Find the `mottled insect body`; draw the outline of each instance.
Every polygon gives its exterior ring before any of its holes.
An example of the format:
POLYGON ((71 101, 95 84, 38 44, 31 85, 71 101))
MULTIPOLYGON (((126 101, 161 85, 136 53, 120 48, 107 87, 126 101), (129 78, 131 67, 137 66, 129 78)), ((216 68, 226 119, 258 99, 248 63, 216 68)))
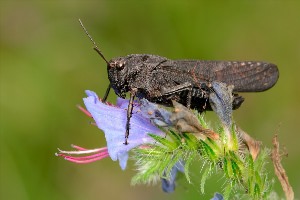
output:
POLYGON ((240 92, 259 92, 264 91, 272 87, 278 81, 279 73, 276 65, 267 62, 247 61, 215 61, 193 60, 173 60, 156 55, 144 54, 133 54, 122 57, 115 58, 109 61, 105 58, 80 21, 86 33, 94 44, 94 50, 104 59, 107 64, 108 79, 110 83, 103 100, 106 101, 111 87, 119 97, 125 98, 127 92, 131 93, 128 107, 125 140, 124 144, 128 144, 128 139, 134 98, 145 98, 152 102, 169 106, 172 106, 172 100, 176 101, 190 108, 196 109, 201 112, 207 110, 211 110, 208 99, 211 92, 214 92, 211 86, 211 82, 222 82, 228 85, 233 85, 233 109, 238 108, 244 100, 244 98, 235 93, 240 92))
MULTIPOLYGON (((209 110, 211 106, 204 107, 210 92, 212 92, 210 85, 213 81, 223 82, 234 87, 233 92, 258 92, 266 90, 272 87, 276 82, 278 78, 278 70, 275 64, 264 62, 249 61, 245 62, 219 61, 187 60, 171 60, 161 56, 145 54, 133 54, 127 56, 115 58, 108 62, 107 68, 108 72, 108 77, 112 87, 117 95, 124 98, 127 92, 132 92, 139 98, 145 98, 152 102, 168 105, 172 105, 171 100, 175 100, 189 107, 196 109, 201 112, 205 110, 209 110)), ((239 107, 243 101, 242 97, 235 94, 233 104, 234 109, 239 107)))

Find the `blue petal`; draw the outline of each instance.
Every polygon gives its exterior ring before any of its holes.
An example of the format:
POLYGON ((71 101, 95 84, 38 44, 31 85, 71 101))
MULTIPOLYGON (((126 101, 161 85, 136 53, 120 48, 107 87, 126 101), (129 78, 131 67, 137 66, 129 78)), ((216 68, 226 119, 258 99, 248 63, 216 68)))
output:
POLYGON ((116 106, 120 108, 124 108, 125 110, 128 106, 128 100, 127 99, 117 98, 116 106))
POLYGON ((125 170, 127 163, 128 157, 129 157, 127 152, 123 153, 120 153, 118 154, 119 164, 122 170, 125 170))
POLYGON ((170 172, 170 174, 169 179, 162 178, 161 180, 162 182, 162 190, 167 193, 171 193, 174 192, 175 188, 175 182, 178 171, 184 173, 184 166, 183 162, 179 161, 173 166, 170 172))
POLYGON ((176 163, 175 166, 177 170, 183 173, 184 173, 184 164, 186 164, 182 161, 180 161, 176 163))
POLYGON ((175 188, 175 181, 177 173, 177 171, 176 167, 173 167, 170 173, 169 179, 162 178, 161 180, 162 182, 162 190, 167 193, 171 193, 174 192, 175 188))
MULTIPOLYGON (((128 152, 133 148, 145 143, 152 143, 155 141, 147 135, 150 133, 155 134, 162 136, 165 134, 162 131, 150 123, 149 119, 143 118, 139 112, 134 112, 130 121, 130 133, 128 141, 129 143, 128 145, 124 145, 125 133, 125 128, 127 120, 127 110, 121 108, 108 105, 99 101, 98 96, 94 92, 90 91, 86 91, 88 97, 83 99, 86 107, 89 112, 90 112, 98 127, 99 128, 104 131, 106 140, 107 141, 108 153, 113 161, 119 160, 121 168, 125 170, 128 158, 128 152)), ((126 101, 121 101, 122 107, 126 105, 126 101)), ((128 106, 128 100, 127 103, 128 106)))
POLYGON ((217 193, 215 193, 214 197, 210 200, 224 200, 223 196, 221 194, 217 193))

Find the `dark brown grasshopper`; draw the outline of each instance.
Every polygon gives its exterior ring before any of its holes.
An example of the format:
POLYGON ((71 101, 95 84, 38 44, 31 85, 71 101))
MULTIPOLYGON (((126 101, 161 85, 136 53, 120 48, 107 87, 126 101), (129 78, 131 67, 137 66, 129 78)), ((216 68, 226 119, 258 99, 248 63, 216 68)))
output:
POLYGON ((244 98, 235 93, 240 92, 259 92, 264 91, 272 87, 277 82, 279 75, 278 69, 276 65, 268 62, 252 61, 215 61, 193 60, 173 60, 156 55, 144 54, 133 54, 122 57, 114 58, 108 62, 80 21, 82 26, 94 45, 94 49, 104 60, 107 64, 108 79, 110 83, 103 99, 105 102, 111 87, 119 97, 125 98, 128 91, 130 96, 127 114, 127 119, 125 137, 125 144, 128 144, 128 140, 130 127, 130 120, 132 113, 134 97, 145 98, 150 101, 156 103, 171 106, 174 100, 192 109, 196 109, 200 112, 211 109, 210 104, 206 105, 209 95, 213 90, 210 84, 214 81, 221 82, 234 86, 233 93, 233 109, 237 109, 243 102, 244 98))

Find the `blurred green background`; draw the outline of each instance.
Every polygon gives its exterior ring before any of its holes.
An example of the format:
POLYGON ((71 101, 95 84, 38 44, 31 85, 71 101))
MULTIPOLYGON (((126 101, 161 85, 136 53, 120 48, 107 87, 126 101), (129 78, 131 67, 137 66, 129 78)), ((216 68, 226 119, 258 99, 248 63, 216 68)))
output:
MULTIPOLYGON (((57 147, 68 150, 73 143, 88 148, 105 147, 104 135, 96 128, 88 123, 92 121, 76 108, 76 104, 82 104, 85 89, 95 90, 102 97, 108 84, 105 62, 92 49, 92 45, 77 21, 80 17, 90 33, 108 59, 133 53, 142 53, 157 54, 173 59, 183 58, 221 60, 263 60, 275 63, 279 66, 280 78, 276 86, 267 92, 252 94, 242 94, 247 98, 241 108, 234 112, 235 119, 242 128, 270 148, 273 134, 278 133, 281 144, 285 146, 289 154, 287 158, 283 158, 283 163, 295 192, 296 197, 300 197, 299 117, 300 87, 300 1, 219 1, 201 2, 165 1, 80 1, 76 0, 46 1, 11 1, 0 0, 1 15, 0 26, 1 70, 0 75, 1 97, 0 101, 1 127, 1 199, 145 199, 209 199, 215 191, 223 192, 220 188, 224 179, 213 178, 206 184, 206 194, 200 198, 199 183, 200 166, 196 166, 193 174, 194 184, 188 185, 182 177, 178 184, 174 194, 166 194, 161 191, 160 184, 153 186, 130 186, 130 180, 134 173, 134 167, 131 161, 125 172, 121 170, 117 162, 107 159, 87 165, 76 165, 54 156, 57 147)), ((282 196, 282 191, 276 177, 275 189, 282 196)), ((112 93, 108 99, 114 103, 116 95, 112 93)), ((271 162, 268 167, 273 177, 271 162)))

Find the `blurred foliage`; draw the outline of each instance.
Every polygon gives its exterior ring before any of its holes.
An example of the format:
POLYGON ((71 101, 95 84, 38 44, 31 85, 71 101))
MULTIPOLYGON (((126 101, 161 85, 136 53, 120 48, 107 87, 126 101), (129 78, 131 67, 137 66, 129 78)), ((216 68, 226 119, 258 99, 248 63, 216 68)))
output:
MULTIPOLYGON (((199 199, 200 181, 191 186, 179 181, 176 191, 172 195, 161 192, 160 186, 150 187, 141 186, 131 187, 130 180, 134 173, 130 164, 125 172, 121 171, 118 165, 109 159, 87 165, 77 165, 63 161, 54 156, 57 147, 65 148, 72 143, 91 148, 105 146, 104 137, 97 128, 89 125, 89 120, 76 108, 75 104, 81 104, 85 89, 95 90, 99 94, 104 93, 108 83, 105 64, 92 49, 92 45, 79 25, 77 18, 81 18, 90 33, 108 59, 133 53, 144 53, 157 54, 174 59, 179 58, 234 60, 265 60, 278 64, 280 72, 280 79, 276 86, 267 92, 254 94, 244 94, 246 100, 241 108, 234 112, 234 117, 239 125, 247 132, 270 147, 273 134, 278 133, 281 144, 286 146, 290 157, 283 159, 283 163, 295 192, 295 196, 299 198, 300 192, 298 142, 300 138, 297 127, 299 123, 300 47, 299 37, 300 33, 300 5, 299 1, 182 1, 80 1, 76 0, 48 1, 28 1, 0 0, 0 68, 0 125, 1 137, 0 141, 1 151, 1 199, 145 199, 199 199)), ((206 199, 212 196, 222 182, 216 179, 207 181, 206 186, 206 199)), ((282 194, 279 183, 275 182, 275 189, 282 194)), ((109 100, 114 101, 116 96, 111 93, 109 100)))
MULTIPOLYGON (((241 153, 242 149, 238 149, 242 144, 238 143, 236 128, 233 126, 232 130, 225 133, 225 129, 220 128, 218 133, 220 137, 219 141, 208 138, 202 139, 196 138, 194 134, 178 133, 171 131, 166 133, 164 137, 153 134, 149 134, 157 143, 150 144, 143 148, 139 147, 135 148, 133 158, 137 167, 137 173, 132 180, 132 184, 145 184, 154 183, 163 178, 169 181, 169 185, 173 184, 173 177, 176 176, 177 171, 183 172, 189 184, 193 183, 189 176, 190 165, 196 161, 201 161, 202 165, 198 166, 200 170, 199 177, 201 177, 201 194, 205 193, 205 183, 210 177, 219 173, 223 173, 223 179, 222 194, 225 200, 232 199, 236 196, 240 199, 255 199, 259 200, 266 199, 270 199, 270 195, 273 183, 265 169, 265 164, 270 151, 265 148, 261 151, 257 159, 254 161, 249 151, 241 153), (227 137, 229 132, 230 137, 227 137)), ((214 189, 219 191, 219 188, 214 189)))

